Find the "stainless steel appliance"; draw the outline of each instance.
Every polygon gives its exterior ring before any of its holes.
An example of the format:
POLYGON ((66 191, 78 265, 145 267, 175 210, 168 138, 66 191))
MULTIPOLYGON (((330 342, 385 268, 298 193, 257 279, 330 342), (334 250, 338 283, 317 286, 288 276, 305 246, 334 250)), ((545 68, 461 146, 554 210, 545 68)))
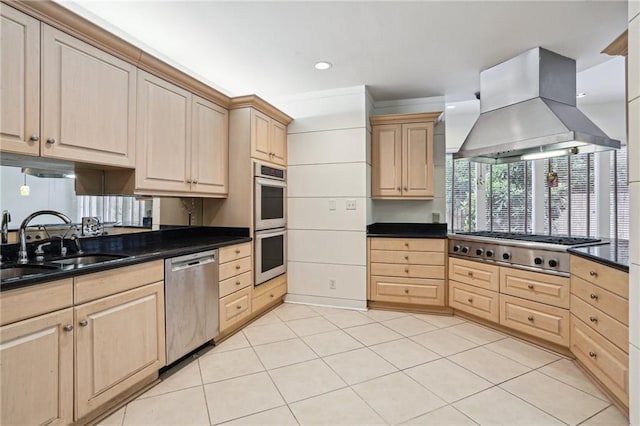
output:
POLYGON ((602 244, 601 239, 531 234, 483 231, 449 234, 449 255, 479 261, 490 262, 519 268, 565 276, 569 276, 569 254, 566 250, 571 247, 594 244, 602 244))
POLYGON ((255 248, 255 285, 258 285, 286 272, 287 268, 287 233, 284 228, 267 230, 255 232, 254 244, 255 248))
POLYGON ((606 150, 620 148, 620 142, 610 138, 595 124, 576 107, 576 64, 574 60, 537 46, 511 59, 480 72, 480 116, 454 158, 469 158, 475 161, 500 163, 606 150))
POLYGON ((166 352, 167 364, 171 364, 186 354, 214 338, 218 333, 219 329, 218 308, 219 304, 218 263, 218 249, 171 258, 165 260, 165 309, 166 331, 166 352))
POLYGON ((286 170, 255 163, 255 231, 277 228, 284 228, 286 225, 286 170))

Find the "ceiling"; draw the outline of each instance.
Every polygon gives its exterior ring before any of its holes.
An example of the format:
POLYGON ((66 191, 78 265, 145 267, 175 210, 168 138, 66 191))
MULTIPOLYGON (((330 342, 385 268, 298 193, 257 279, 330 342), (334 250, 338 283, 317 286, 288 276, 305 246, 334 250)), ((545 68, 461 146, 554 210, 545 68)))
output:
MULTIPOLYGON (((255 93, 267 99, 306 92, 367 84, 374 99, 385 100, 445 95, 447 102, 471 100, 479 87, 479 72, 532 47, 541 46, 577 60, 578 71, 587 70, 612 58, 599 52, 627 28, 627 1, 437 1, 313 2, 181 1, 97 1, 77 0, 63 5, 222 91, 233 96, 255 93), (335 66, 327 71, 316 71, 312 65, 319 60, 330 61, 335 66)), ((606 82, 600 96, 607 98, 611 91, 624 92, 624 63, 613 61, 614 65, 590 76, 591 85, 599 86, 615 68, 618 78, 606 82)))

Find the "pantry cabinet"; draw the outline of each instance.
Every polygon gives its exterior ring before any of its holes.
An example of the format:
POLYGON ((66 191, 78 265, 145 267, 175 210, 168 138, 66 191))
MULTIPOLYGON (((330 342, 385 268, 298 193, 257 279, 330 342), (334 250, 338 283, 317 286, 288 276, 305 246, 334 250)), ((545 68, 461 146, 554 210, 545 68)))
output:
POLYGON ((47 25, 42 25, 42 122, 41 155, 46 157, 113 166, 134 167, 135 140, 136 67, 105 52, 47 25))
POLYGON ((286 144, 286 139, 287 135, 286 126, 273 119, 267 115, 254 109, 251 112, 251 137, 252 157, 256 159, 261 160, 283 166, 286 166, 287 159, 286 154, 287 149, 286 144))
POLYGON ((0 76, 2 91, 0 102, 0 150, 4 153, 8 152, 32 155, 39 155, 40 145, 40 27, 39 21, 2 3, 0 7, 0 55, 1 69, 0 76))
POLYGON ((227 192, 228 156, 228 111, 175 85, 144 71, 139 71, 138 76, 137 134, 138 136, 135 187, 136 193, 146 194, 171 195, 224 196, 227 192))
POLYGON ((383 199, 432 199, 434 195, 434 156, 433 152, 434 138, 434 125, 441 113, 387 115, 371 117, 372 131, 372 198, 383 199))

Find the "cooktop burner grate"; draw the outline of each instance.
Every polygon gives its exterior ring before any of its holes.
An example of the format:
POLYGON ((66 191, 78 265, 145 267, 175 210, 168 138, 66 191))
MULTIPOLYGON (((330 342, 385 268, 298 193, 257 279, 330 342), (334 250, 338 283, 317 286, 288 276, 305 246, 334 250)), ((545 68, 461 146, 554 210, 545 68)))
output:
POLYGON ((571 246, 594 243, 600 242, 600 239, 580 237, 562 236, 516 233, 503 232, 483 231, 478 231, 474 232, 457 232, 456 235, 463 235, 502 239, 525 241, 552 244, 571 246))

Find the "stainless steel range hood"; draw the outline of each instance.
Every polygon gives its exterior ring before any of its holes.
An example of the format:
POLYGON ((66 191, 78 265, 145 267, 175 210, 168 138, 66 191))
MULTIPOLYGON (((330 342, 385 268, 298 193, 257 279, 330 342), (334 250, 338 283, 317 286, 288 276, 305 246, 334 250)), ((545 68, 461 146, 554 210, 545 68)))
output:
POLYGON ((458 152, 453 155, 454 159, 467 158, 476 162, 501 163, 621 148, 619 141, 611 139, 576 107, 576 64, 574 60, 542 48, 536 47, 480 73, 480 115, 458 152))

